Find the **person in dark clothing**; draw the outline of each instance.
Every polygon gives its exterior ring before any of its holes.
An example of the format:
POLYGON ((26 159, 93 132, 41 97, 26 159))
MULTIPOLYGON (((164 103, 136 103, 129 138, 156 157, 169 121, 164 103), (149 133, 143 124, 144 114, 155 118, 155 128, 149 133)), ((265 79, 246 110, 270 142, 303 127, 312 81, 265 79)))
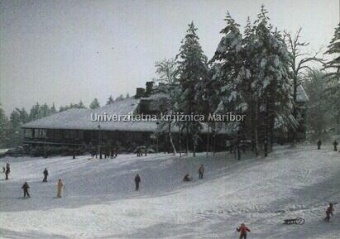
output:
POLYGON ((321 148, 322 143, 321 140, 318 140, 317 144, 318 148, 319 151, 321 148))
POLYGON ((247 227, 246 226, 243 222, 240 227, 236 229, 239 233, 240 231, 240 235, 239 239, 247 239, 247 232, 250 232, 250 229, 247 227))
POLYGON ((186 174, 183 179, 184 182, 187 182, 192 181, 192 177, 189 176, 189 174, 186 174))
POLYGON ((138 191, 139 189, 139 185, 141 181, 141 179, 138 173, 135 177, 134 182, 135 180, 135 190, 138 191))
POLYGON ((24 198, 26 198, 26 195, 29 199, 30 197, 30 193, 29 195, 28 189, 30 188, 27 182, 25 182, 22 187, 24 194, 24 198))
POLYGON ((10 165, 8 162, 6 165, 5 176, 7 177, 4 179, 8 180, 8 176, 10 173, 10 165))
POLYGON ((44 172, 43 170, 44 177, 43 182, 47 182, 48 172, 47 168, 45 168, 44 172))
POLYGON ((199 179, 203 179, 204 169, 204 167, 202 163, 198 171, 199 175, 199 179))
POLYGON ((326 218, 324 220, 327 222, 331 221, 330 220, 330 216, 333 216, 333 210, 334 212, 333 204, 331 203, 329 203, 329 205, 326 211, 326 218))
POLYGON ((333 143, 334 147, 334 151, 337 151, 337 147, 338 143, 335 139, 333 143))
POLYGON ((264 156, 267 157, 268 155, 268 143, 266 139, 264 142, 264 156))
POLYGON ((3 165, 2 169, 3 167, 3 173, 5 173, 6 169, 3 165))

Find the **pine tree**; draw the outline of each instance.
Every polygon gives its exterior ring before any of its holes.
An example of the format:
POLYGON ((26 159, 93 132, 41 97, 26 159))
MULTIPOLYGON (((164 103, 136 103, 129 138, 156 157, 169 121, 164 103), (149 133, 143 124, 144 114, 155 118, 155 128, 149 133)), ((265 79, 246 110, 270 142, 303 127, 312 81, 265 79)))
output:
POLYGON ((39 109, 39 118, 43 118, 49 116, 50 114, 50 110, 47 104, 46 103, 42 105, 39 109))
POLYGON ((19 113, 20 119, 20 120, 23 124, 28 122, 30 121, 29 116, 25 109, 25 108, 20 109, 16 108, 15 110, 19 113))
POLYGON ((112 95, 110 95, 107 101, 106 105, 110 105, 110 104, 114 103, 114 99, 113 99, 112 95))
POLYGON ((30 121, 34 121, 35 120, 40 119, 39 113, 40 109, 40 105, 37 103, 33 106, 32 107, 30 111, 29 117, 30 121))
POLYGON ((3 148, 8 146, 8 136, 9 120, 4 111, 1 107, 0 109, 0 148, 3 148))
MULTIPOLYGON (((216 79, 216 73, 221 87, 219 93, 221 99, 218 110, 222 113, 233 112, 239 113, 243 110, 242 107, 244 104, 244 100, 242 97, 242 84, 243 78, 242 74, 243 62, 244 60, 242 54, 242 34, 240 33, 239 26, 231 16, 228 11, 226 18, 225 19, 227 26, 219 32, 224 35, 223 36, 211 61, 209 62, 213 62, 219 66, 214 68, 219 70, 214 74, 216 79)), ((235 125, 235 129, 238 130, 238 125, 235 125)))
POLYGON ((52 106, 50 109, 50 113, 51 115, 57 112, 55 106, 54 102, 52 106))
MULTIPOLYGON (((201 111, 202 92, 199 91, 201 82, 205 80, 208 76, 207 58, 204 54, 200 44, 199 43, 199 38, 196 33, 197 28, 195 28, 193 21, 189 26, 185 38, 182 40, 179 54, 176 57, 177 63, 179 67, 179 80, 181 95, 180 100, 177 102, 181 111, 182 111, 184 115, 199 114, 201 111)), ((201 129, 201 126, 200 122, 191 122, 187 121, 185 122, 180 122, 180 127, 185 131, 186 139, 186 150, 188 153, 189 145, 189 135, 192 140, 194 156, 195 156, 195 152, 199 139, 199 133, 201 129)))
POLYGON ((308 72, 305 76, 304 85, 306 92, 309 97, 308 105, 307 118, 306 116, 307 122, 308 130, 314 132, 315 139, 319 138, 322 134, 327 128, 331 128, 331 123, 332 115, 333 111, 329 109, 331 109, 331 102, 328 97, 325 97, 324 92, 327 87, 327 82, 324 77, 325 73, 318 70, 313 70, 308 72))
POLYGON ((120 95, 117 97, 116 97, 115 101, 120 101, 124 100, 124 96, 122 94, 120 95))
POLYGON ((100 107, 100 106, 99 102, 97 98, 95 98, 90 104, 89 108, 92 109, 96 109, 100 107))
POLYGON ((327 72, 326 77, 328 77, 332 79, 340 79, 340 32, 340 22, 335 30, 334 36, 330 43, 328 47, 328 49, 325 53, 335 57, 334 59, 330 60, 324 64, 324 69, 329 70, 327 69, 332 70, 331 72, 327 72))
POLYGON ((340 108, 338 105, 340 97, 340 22, 335 30, 334 36, 329 45, 326 54, 334 56, 332 60, 330 60, 324 64, 324 69, 327 70, 325 77, 327 79, 328 85, 327 89, 325 90, 325 94, 329 96, 332 102, 332 109, 334 113, 337 123, 338 133, 340 133, 340 108))
POLYGON ((261 10, 255 23, 255 38, 253 44, 255 54, 254 55, 255 62, 257 69, 255 81, 252 84, 256 99, 257 121, 259 123, 255 129, 257 136, 256 143, 262 145, 265 141, 271 146, 274 135, 274 128, 282 128, 286 130, 290 127, 296 127, 296 122, 291 113, 293 105, 291 94, 291 87, 289 79, 289 64, 291 56, 281 34, 269 24, 269 20, 266 9, 262 5, 261 10))
POLYGON ((21 145, 22 134, 21 127, 22 123, 19 111, 15 110, 14 109, 10 115, 9 122, 9 128, 8 135, 9 139, 8 146, 13 147, 21 145))
POLYGON ((86 108, 81 99, 79 103, 75 105, 75 108, 77 108, 81 109, 86 108))

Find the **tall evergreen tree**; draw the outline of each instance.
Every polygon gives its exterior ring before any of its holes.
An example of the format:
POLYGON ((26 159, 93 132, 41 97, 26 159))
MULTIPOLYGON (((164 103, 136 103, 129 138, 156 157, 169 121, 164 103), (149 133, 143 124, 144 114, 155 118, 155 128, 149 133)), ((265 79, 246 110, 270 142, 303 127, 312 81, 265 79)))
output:
MULTIPOLYGON (((239 26, 230 15, 228 11, 225 20, 227 24, 225 28, 220 31, 223 36, 211 61, 209 62, 214 62, 215 66, 215 70, 219 70, 213 74, 215 74, 220 82, 221 89, 220 87, 219 95, 221 100, 217 111, 232 112, 238 112, 242 111, 242 106, 244 102, 242 95, 243 76, 241 74, 241 69, 243 68, 242 45, 242 34, 240 33, 239 26)), ((238 128, 238 124, 235 127, 236 131, 238 128)))
POLYGON ((291 114, 292 106, 291 88, 289 80, 289 65, 290 55, 281 34, 270 25, 266 9, 262 6, 261 11, 258 15, 258 18, 252 26, 248 17, 244 33, 244 37, 240 34, 238 23, 237 25, 228 13, 226 19, 227 25, 221 32, 223 36, 218 47, 213 59, 216 68, 214 77, 220 80, 222 84, 220 92, 222 100, 218 107, 228 111, 234 111, 238 113, 246 114, 246 121, 238 125, 231 128, 237 131, 237 139, 243 135, 249 135, 255 144, 256 153, 266 143, 269 147, 274 135, 274 129, 280 127, 285 129, 289 126, 295 126, 295 121, 291 114))
POLYGON ((0 148, 1 148, 7 147, 9 136, 8 138, 9 121, 9 120, 4 111, 1 107, 0 109, 0 148))
POLYGON ((325 96, 324 92, 327 87, 327 82, 324 77, 325 73, 318 70, 310 70, 305 76, 304 85, 306 92, 309 96, 307 116, 307 126, 309 131, 314 132, 314 140, 318 139, 326 129, 330 128, 332 125, 331 119, 332 119, 331 101, 330 101, 329 97, 325 96))
POLYGON ((289 71, 289 63, 291 56, 283 39, 282 35, 269 24, 269 20, 266 9, 262 6, 258 18, 255 22, 255 38, 253 43, 255 64, 257 68, 256 76, 255 80, 252 84, 256 99, 257 121, 258 123, 255 129, 256 135, 256 145, 263 145, 266 141, 270 147, 274 136, 274 128, 282 127, 286 130, 289 127, 296 127, 296 122, 291 113, 293 105, 291 94, 291 89, 289 71))
POLYGON ((13 147, 18 146, 21 144, 22 138, 22 134, 21 127, 22 123, 20 115, 20 112, 14 109, 10 115, 9 126, 9 130, 8 134, 9 138, 8 146, 13 147))
POLYGON ((100 106, 99 102, 97 98, 95 98, 90 104, 89 108, 92 109, 96 109, 100 107, 100 106))
POLYGON ((324 64, 324 69, 329 70, 331 71, 327 72, 326 77, 328 77, 331 79, 335 79, 339 80, 340 78, 340 30, 340 22, 335 30, 334 36, 330 43, 328 47, 328 49, 325 53, 335 57, 331 60, 330 60, 324 64))
POLYGON ((39 112, 39 118, 43 118, 49 116, 50 114, 50 110, 47 104, 46 103, 44 104, 41 106, 40 105, 39 112))
POLYGON ((114 99, 113 99, 112 95, 110 95, 107 101, 106 105, 110 105, 110 104, 114 103, 114 99))
MULTIPOLYGON (((192 22, 189 26, 186 36, 182 41, 182 45, 179 53, 176 57, 177 63, 179 67, 179 81, 181 92, 181 96, 178 104, 180 109, 185 115, 198 114, 202 111, 201 105, 202 97, 202 93, 199 89, 201 84, 208 76, 207 58, 204 54, 200 44, 199 43, 199 38, 196 33, 197 29, 192 22)), ((201 126, 200 122, 191 122, 187 121, 181 123, 182 130, 184 130, 186 137, 186 150, 188 153, 189 143, 189 135, 192 140, 193 150, 195 156, 195 150, 198 143, 201 126)))
POLYGON ((55 104, 53 103, 52 107, 50 109, 50 114, 53 114, 57 112, 56 107, 55 109, 55 104))
POLYGON ((326 54, 334 57, 324 64, 324 68, 327 72, 325 76, 328 82, 328 86, 325 92, 330 98, 332 102, 332 109, 336 118, 337 126, 338 133, 340 133, 340 108, 338 105, 340 97, 340 22, 335 30, 334 36, 329 45, 326 54))
POLYGON ((40 119, 39 110, 40 112, 40 107, 39 103, 37 103, 33 106, 32 107, 30 111, 30 114, 29 115, 30 121, 34 121, 35 120, 40 119))
POLYGON ((122 94, 120 95, 117 97, 116 97, 115 101, 120 101, 124 100, 124 96, 122 94))

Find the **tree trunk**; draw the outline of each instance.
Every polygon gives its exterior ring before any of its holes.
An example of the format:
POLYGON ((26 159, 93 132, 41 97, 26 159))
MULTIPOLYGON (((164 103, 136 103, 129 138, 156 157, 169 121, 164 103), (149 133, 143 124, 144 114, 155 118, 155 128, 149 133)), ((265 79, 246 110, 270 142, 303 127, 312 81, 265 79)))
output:
POLYGON ((171 128, 171 121, 169 124, 169 140, 173 149, 173 153, 175 156, 177 152, 176 151, 175 145, 174 145, 172 137, 171 128))

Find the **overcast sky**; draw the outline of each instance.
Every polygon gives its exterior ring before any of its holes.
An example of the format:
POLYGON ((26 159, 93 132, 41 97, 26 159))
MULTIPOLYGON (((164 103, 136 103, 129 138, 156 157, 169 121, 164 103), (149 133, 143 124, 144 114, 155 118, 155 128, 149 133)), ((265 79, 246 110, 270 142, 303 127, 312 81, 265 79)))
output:
POLYGON ((91 0, 21 0, 0 0, 0 98, 1 106, 8 114, 15 108, 25 107, 28 112, 37 101, 41 104, 46 103, 50 106, 54 103, 57 108, 72 103, 78 103, 81 99, 87 107, 95 97, 103 106, 110 95, 114 97, 128 93, 134 96, 136 87, 144 87, 146 82, 155 77, 155 62, 167 58, 176 57, 189 24, 192 20, 196 26, 202 48, 209 59, 212 57, 221 38, 220 30, 225 26, 225 18, 227 11, 243 27, 248 16, 254 21, 263 3, 269 12, 270 22, 280 30, 286 30, 294 33, 302 26, 302 40, 311 42, 305 51, 313 53, 323 47, 323 53, 333 36, 335 28, 339 22, 339 0, 191 0, 91 0))

